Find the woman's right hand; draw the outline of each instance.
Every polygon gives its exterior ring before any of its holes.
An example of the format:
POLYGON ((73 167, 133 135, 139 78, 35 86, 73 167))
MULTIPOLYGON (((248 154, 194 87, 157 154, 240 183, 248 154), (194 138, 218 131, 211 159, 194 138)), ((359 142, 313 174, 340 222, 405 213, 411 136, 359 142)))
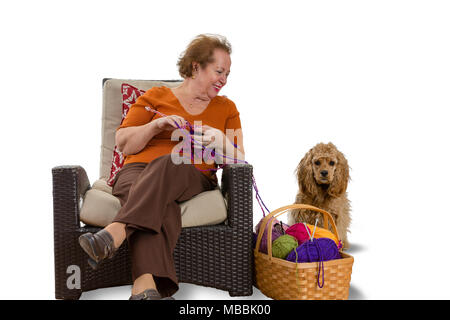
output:
POLYGON ((158 129, 162 131, 174 130, 180 128, 184 128, 186 124, 186 120, 183 118, 179 116, 175 115, 172 115, 168 116, 156 119, 154 121, 158 129))

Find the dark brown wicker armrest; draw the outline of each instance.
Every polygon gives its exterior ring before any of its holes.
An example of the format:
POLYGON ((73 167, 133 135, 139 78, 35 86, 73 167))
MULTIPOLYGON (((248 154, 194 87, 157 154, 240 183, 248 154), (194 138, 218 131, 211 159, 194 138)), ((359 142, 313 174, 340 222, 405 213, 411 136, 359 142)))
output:
POLYGON ((73 230, 80 227, 80 223, 79 214, 81 205, 80 202, 86 191, 90 189, 90 183, 87 175, 84 169, 80 166, 73 165, 71 166, 59 166, 52 168, 53 184, 54 223, 55 231, 61 232, 73 230))
POLYGON ((245 224, 244 229, 248 227, 252 228, 252 218, 253 210, 252 206, 253 202, 252 175, 252 171, 253 167, 249 164, 230 164, 223 167, 221 188, 224 196, 227 200, 228 214, 228 224, 231 228, 237 224, 245 224))

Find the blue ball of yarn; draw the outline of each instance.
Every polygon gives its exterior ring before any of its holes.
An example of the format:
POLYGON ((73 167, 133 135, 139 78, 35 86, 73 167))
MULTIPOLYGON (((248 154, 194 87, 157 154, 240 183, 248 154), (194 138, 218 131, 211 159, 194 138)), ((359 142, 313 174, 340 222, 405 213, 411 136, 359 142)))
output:
POLYGON ((320 238, 316 239, 313 239, 313 241, 308 240, 290 252, 286 258, 286 260, 293 262, 315 262, 326 261, 340 258, 339 250, 334 241, 328 238, 320 238))

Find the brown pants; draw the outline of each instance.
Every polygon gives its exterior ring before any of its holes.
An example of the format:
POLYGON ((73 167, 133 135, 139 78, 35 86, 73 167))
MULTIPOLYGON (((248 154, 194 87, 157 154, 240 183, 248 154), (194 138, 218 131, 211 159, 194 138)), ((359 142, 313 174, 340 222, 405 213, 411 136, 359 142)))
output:
POLYGON ((143 274, 148 273, 153 275, 158 290, 162 296, 172 296, 178 289, 178 283, 173 258, 173 253, 181 231, 181 210, 178 203, 189 199, 202 192, 214 189, 217 185, 216 181, 209 179, 193 165, 189 164, 174 165, 169 154, 158 158, 149 163, 133 163, 125 165, 117 175, 113 187, 113 195, 119 198, 122 206, 113 222, 126 223, 126 235, 130 250, 132 267, 132 275, 133 281, 143 274))

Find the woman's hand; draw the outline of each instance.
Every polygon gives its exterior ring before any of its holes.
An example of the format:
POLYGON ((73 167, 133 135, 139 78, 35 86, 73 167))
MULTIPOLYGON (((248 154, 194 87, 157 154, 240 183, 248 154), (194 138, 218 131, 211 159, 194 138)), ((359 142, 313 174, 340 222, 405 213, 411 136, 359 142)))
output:
POLYGON ((154 121, 157 128, 162 131, 173 130, 180 128, 184 128, 186 124, 186 120, 183 118, 179 116, 175 115, 172 115, 168 116, 156 119, 154 121))
POLYGON ((242 138, 242 133, 238 134, 238 138, 238 143, 239 147, 236 147, 222 131, 218 129, 211 127, 207 125, 203 125, 199 131, 203 134, 202 140, 202 145, 209 149, 210 153, 213 149, 216 153, 214 161, 219 164, 226 163, 234 163, 245 162, 245 156, 242 144, 239 141, 243 141, 239 137, 242 138))
POLYGON ((220 152, 224 151, 226 140, 226 138, 222 131, 218 129, 211 127, 207 125, 203 125, 202 128, 202 133, 203 135, 202 140, 202 144, 206 147, 212 149, 214 149, 220 152))

